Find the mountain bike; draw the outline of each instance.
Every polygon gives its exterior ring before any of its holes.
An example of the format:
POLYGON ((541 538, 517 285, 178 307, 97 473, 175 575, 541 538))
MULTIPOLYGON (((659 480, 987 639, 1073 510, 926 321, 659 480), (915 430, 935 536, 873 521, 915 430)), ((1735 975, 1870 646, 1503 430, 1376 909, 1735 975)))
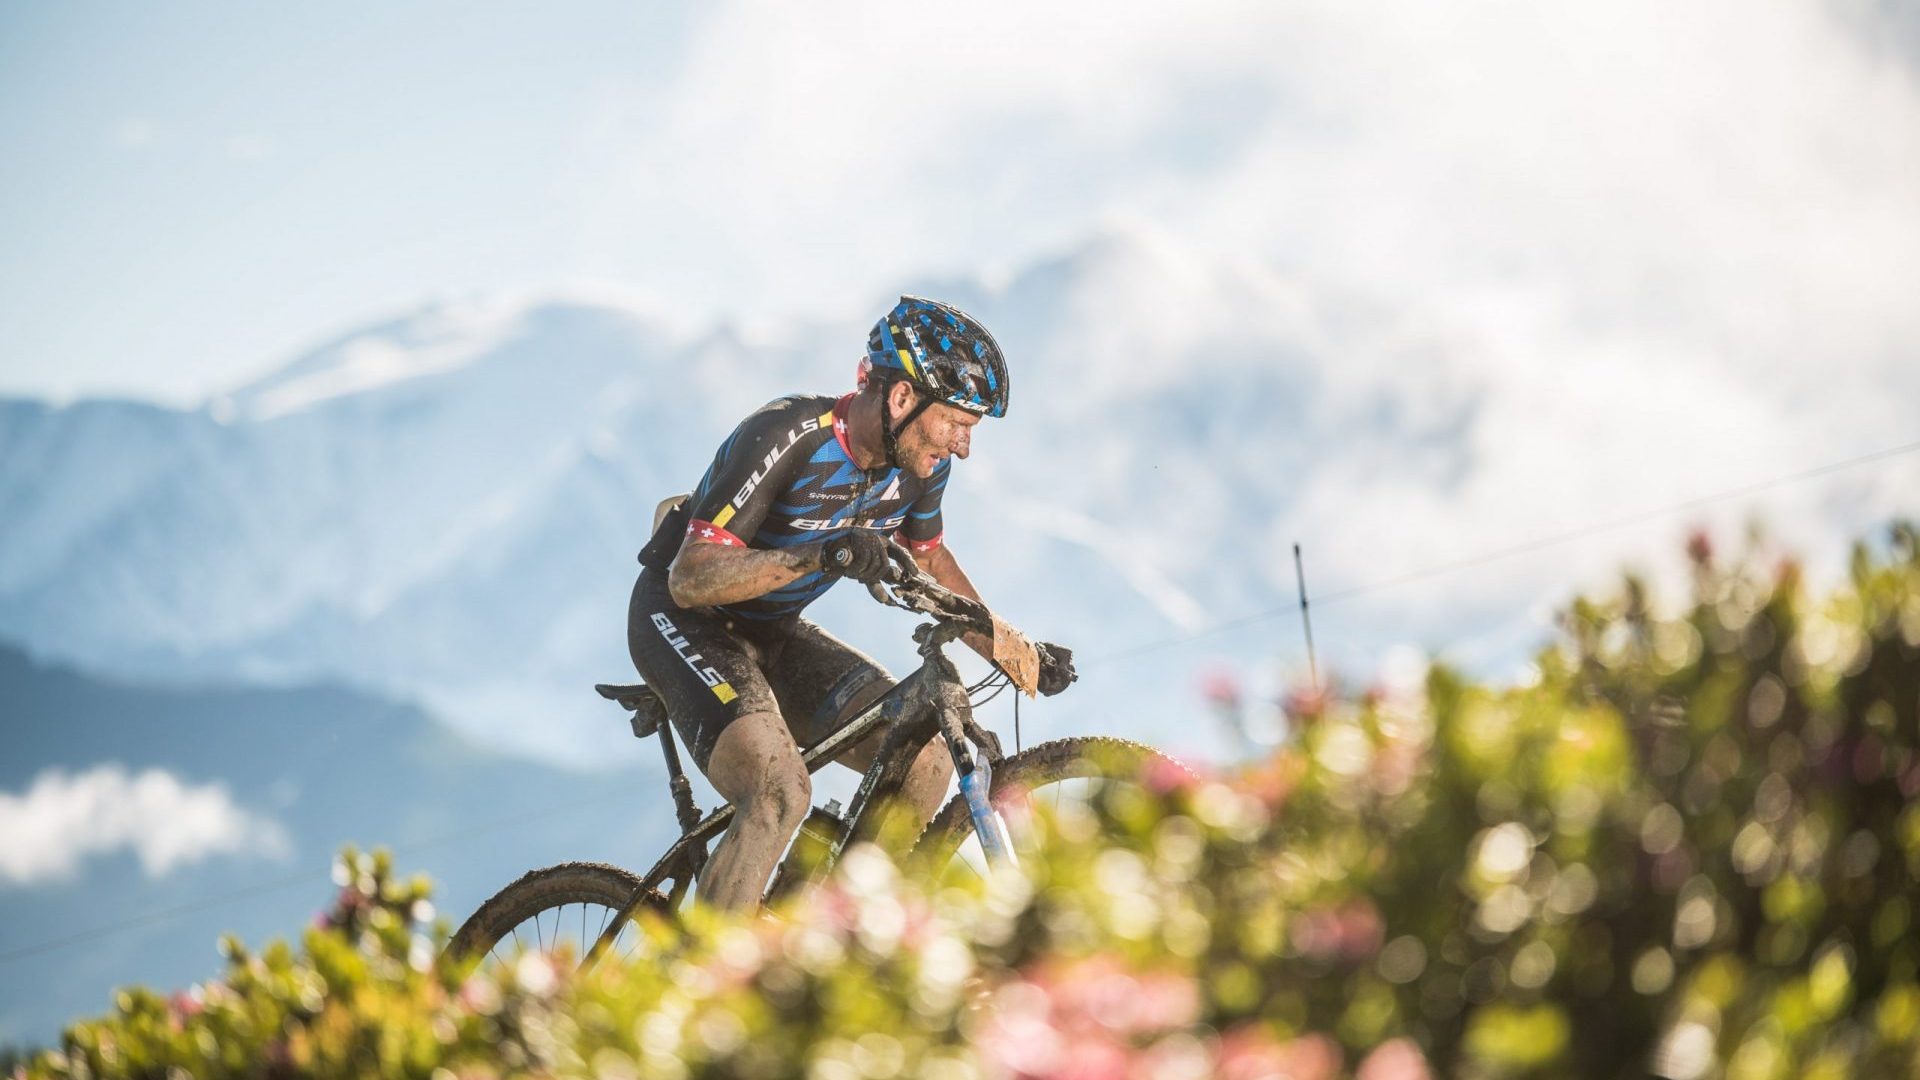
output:
MULTIPOLYGON (((855 718, 802 753, 810 774, 879 730, 883 741, 843 816, 835 803, 812 809, 775 872, 766 900, 777 900, 824 876, 851 845, 880 840, 886 832, 884 807, 899 793, 917 753, 934 737, 946 741, 960 791, 940 810, 909 846, 910 865, 937 872, 1016 873, 1022 839, 1009 831, 1009 823, 1029 822, 1035 801, 1086 798, 1108 783, 1136 783, 1156 764, 1184 773, 1183 766, 1148 746, 1110 737, 1079 737, 1050 741, 1006 757, 997 736, 975 721, 973 694, 1036 690, 1040 665, 1036 646, 983 604, 948 590, 918 568, 904 549, 891 543, 886 580, 867 586, 876 601, 930 618, 912 631, 923 664, 855 718), (991 638, 997 672, 967 686, 943 648, 970 632, 991 638)), ((564 947, 586 967, 608 954, 628 955, 643 937, 633 918, 643 910, 670 919, 688 898, 707 855, 707 844, 727 827, 735 810, 727 804, 703 816, 693 798, 663 701, 647 686, 599 684, 595 691, 630 711, 631 730, 640 739, 658 736, 681 835, 644 875, 602 863, 568 862, 529 872, 491 897, 454 933, 447 952, 462 959, 502 958, 500 947, 556 951, 564 947)))

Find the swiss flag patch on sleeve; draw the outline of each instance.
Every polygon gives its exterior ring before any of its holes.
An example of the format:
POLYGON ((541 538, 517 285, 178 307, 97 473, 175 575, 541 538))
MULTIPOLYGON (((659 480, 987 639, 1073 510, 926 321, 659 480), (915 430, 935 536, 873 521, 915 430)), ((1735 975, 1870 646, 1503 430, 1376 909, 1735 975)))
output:
POLYGON ((923 541, 915 541, 908 538, 902 533, 896 533, 895 538, 908 547, 911 552, 917 555, 930 552, 942 545, 943 533, 923 541))
POLYGON ((744 542, 724 528, 715 525, 710 522, 696 519, 690 522, 686 534, 695 540, 714 543, 732 547, 745 547, 744 542))

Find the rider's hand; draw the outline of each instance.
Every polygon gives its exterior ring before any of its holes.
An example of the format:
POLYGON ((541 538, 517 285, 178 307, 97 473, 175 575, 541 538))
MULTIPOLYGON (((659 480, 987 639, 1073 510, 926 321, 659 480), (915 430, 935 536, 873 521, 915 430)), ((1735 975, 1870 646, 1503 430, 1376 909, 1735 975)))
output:
POLYGON ((886 581, 891 571, 887 540, 875 531, 856 527, 822 544, 820 553, 821 569, 827 573, 869 583, 886 581))
POLYGON ((1074 668, 1071 649, 1060 645, 1042 642, 1036 646, 1040 661, 1038 688, 1041 694, 1051 696, 1061 692, 1078 679, 1074 668))

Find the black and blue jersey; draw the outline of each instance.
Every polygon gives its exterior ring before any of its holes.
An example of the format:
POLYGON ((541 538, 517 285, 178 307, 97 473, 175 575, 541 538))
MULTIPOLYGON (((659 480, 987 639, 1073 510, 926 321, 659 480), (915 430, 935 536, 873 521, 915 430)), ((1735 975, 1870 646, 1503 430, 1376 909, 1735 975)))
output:
MULTIPOLYGON (((822 542, 853 528, 865 528, 896 536, 917 554, 936 549, 942 538, 941 497, 950 473, 951 459, 944 460, 927 480, 890 466, 866 471, 854 464, 846 439, 847 411, 852 397, 797 395, 772 401, 744 420, 722 445, 688 502, 687 538, 768 550, 822 542)), ((816 571, 762 596, 718 607, 721 612, 747 619, 769 620, 794 616, 830 588, 838 578, 816 571)))

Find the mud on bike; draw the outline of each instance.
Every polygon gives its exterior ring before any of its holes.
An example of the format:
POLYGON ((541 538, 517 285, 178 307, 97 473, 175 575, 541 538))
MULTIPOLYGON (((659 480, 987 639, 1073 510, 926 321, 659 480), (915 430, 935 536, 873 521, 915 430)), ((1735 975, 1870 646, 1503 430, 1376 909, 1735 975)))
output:
MULTIPOLYGON (((1017 847, 1007 822, 1026 820, 1031 801, 1059 799, 1070 790, 1080 798, 1108 782, 1132 783, 1157 763, 1183 768, 1147 746, 1115 738, 1082 737, 1054 740, 1006 757, 995 734, 975 721, 971 694, 1005 687, 1031 692, 1037 685, 1039 661, 1035 645, 981 603, 949 591, 920 570, 903 548, 890 543, 888 578, 867 587, 877 601, 928 617, 912 634, 924 663, 851 721, 802 753, 810 774, 880 730, 882 743, 843 816, 835 803, 813 808, 775 873, 766 899, 777 900, 824 876, 851 845, 887 837, 885 808, 900 791, 915 757, 931 738, 945 740, 960 789, 910 844, 909 865, 937 871, 965 867, 977 873, 1017 872, 1017 847), (968 687, 943 649, 969 632, 991 638, 998 673, 968 687)), ((669 919, 686 901, 712 841, 729 825, 735 809, 727 804, 703 816, 694 801, 663 701, 645 685, 599 685, 594 689, 629 710, 632 730, 641 740, 658 735, 681 835, 644 875, 601 863, 567 862, 529 872, 491 897, 457 930, 446 950, 455 959, 484 960, 518 948, 567 949, 584 966, 634 949, 641 936, 633 917, 646 910, 669 919)))

